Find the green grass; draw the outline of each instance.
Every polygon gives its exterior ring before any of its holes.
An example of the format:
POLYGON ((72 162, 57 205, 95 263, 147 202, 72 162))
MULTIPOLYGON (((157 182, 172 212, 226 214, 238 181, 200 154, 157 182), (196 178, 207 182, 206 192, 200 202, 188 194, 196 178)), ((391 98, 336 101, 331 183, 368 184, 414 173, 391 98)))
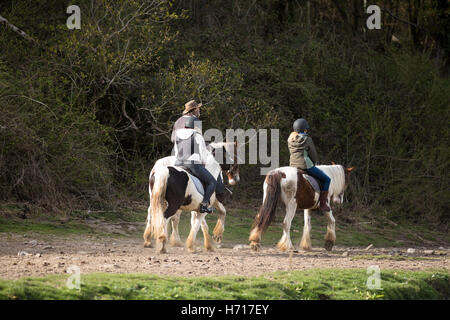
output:
POLYGON ((65 235, 85 233, 93 233, 96 231, 90 227, 80 222, 74 221, 64 222, 66 223, 51 221, 38 221, 27 219, 10 219, 0 218, 0 232, 4 232, 23 233, 33 232, 38 234, 49 235, 65 235))
POLYGON ((279 272, 256 277, 240 277, 232 276, 191 278, 173 277, 164 277, 152 275, 136 274, 90 274, 81 276, 81 290, 70 290, 65 286, 69 275, 54 275, 43 278, 27 278, 14 281, 10 280, 0 280, 0 299, 162 299, 166 300, 183 299, 284 299, 288 300, 307 299, 450 299, 450 286, 448 272, 443 270, 438 270, 423 272, 395 271, 381 271, 381 290, 369 290, 365 284, 370 275, 364 269, 313 269, 305 271, 279 272))
MULTIPOLYGON (((7 215, 0 215, 0 232, 8 232, 23 233, 32 232, 49 235, 95 234, 119 237, 124 235, 112 235, 93 228, 85 222, 93 219, 107 223, 141 223, 141 227, 137 226, 137 231, 133 233, 133 237, 143 233, 147 213, 145 208, 133 210, 109 211, 72 211, 58 217, 42 214, 26 219, 19 219, 14 211, 20 212, 19 208, 7 208, 3 205, 0 209, 11 212, 7 215)), ((336 214, 336 226, 337 246, 365 246, 372 244, 376 247, 385 247, 446 244, 450 243, 449 232, 440 232, 426 226, 408 223, 396 224, 388 223, 381 218, 377 220, 369 220, 362 217, 358 222, 347 223, 336 214)), ((257 209, 228 208, 225 224, 224 245, 229 246, 238 243, 247 243, 250 231, 257 209)), ((322 247, 327 224, 327 219, 320 212, 313 212, 311 220, 311 237, 313 247, 322 247)), ((284 217, 284 210, 279 210, 275 220, 262 237, 262 245, 274 246, 282 236, 282 224, 284 217)), ((299 243, 303 228, 303 212, 298 211, 292 222, 291 231, 291 238, 295 246, 299 243)), ((179 230, 183 240, 187 238, 190 228, 190 213, 186 212, 182 214, 179 230)), ((219 215, 214 213, 207 216, 207 220, 211 234, 219 215)))
POLYGON ((404 256, 400 256, 398 255, 394 256, 388 255, 371 255, 367 254, 369 255, 356 255, 351 257, 352 262, 353 261, 360 260, 381 260, 402 261, 419 261, 432 260, 436 260, 435 258, 427 257, 404 256))
MULTIPOLYGON (((101 230, 99 230, 87 224, 87 220, 96 220, 108 223, 108 222, 115 223, 121 222, 128 223, 141 222, 144 226, 146 217, 146 211, 142 210, 102 211, 95 211, 91 212, 85 211, 73 211, 57 216, 44 213, 36 213, 30 216, 26 219, 20 219, 17 215, 21 212, 21 208, 16 206, 8 206, 2 205, 0 208, 0 232, 21 233, 28 233, 30 232, 42 235, 55 235, 59 236, 79 234, 95 234, 99 235, 112 236, 112 235, 101 230)), ((114 237, 120 237, 120 235, 115 234, 114 237)))
POLYGON ((68 217, 75 219, 99 219, 104 221, 117 222, 119 221, 124 222, 145 222, 146 217, 147 213, 146 209, 139 209, 137 210, 132 210, 110 211, 94 211, 90 212, 82 211, 73 211, 68 214, 68 217))
MULTIPOLYGON (((429 230, 425 231, 425 227, 419 231, 415 229, 420 227, 404 224, 397 227, 380 223, 371 223, 351 224, 342 222, 336 216, 336 229, 337 245, 342 246, 367 246, 372 243, 375 247, 396 247, 410 245, 425 245, 421 238, 425 238, 430 241, 436 233, 429 230), (406 238, 412 234, 412 239, 406 238)), ((253 209, 232 209, 227 212, 225 223, 224 244, 231 243, 247 243, 250 231, 256 211, 253 209)), ((324 238, 327 226, 327 220, 324 215, 314 212, 311 219, 311 239, 313 247, 322 247, 324 243, 324 238)), ((272 246, 278 242, 282 235, 282 224, 284 217, 284 212, 280 211, 273 222, 262 236, 262 245, 272 246)), ((291 229, 291 238, 294 245, 299 244, 303 230, 303 216, 302 212, 298 211, 292 222, 291 229)), ((183 213, 180 222, 180 234, 183 240, 188 236, 190 228, 190 213, 183 213)), ((210 234, 217 221, 217 214, 209 214, 206 219, 210 228, 210 234)), ((439 235, 444 237, 447 235, 441 234, 439 235)))

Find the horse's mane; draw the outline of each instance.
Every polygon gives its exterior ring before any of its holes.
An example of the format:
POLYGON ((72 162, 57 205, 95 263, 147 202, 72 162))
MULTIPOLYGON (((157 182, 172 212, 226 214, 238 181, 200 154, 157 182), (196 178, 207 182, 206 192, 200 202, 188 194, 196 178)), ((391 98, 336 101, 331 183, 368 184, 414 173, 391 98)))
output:
POLYGON ((345 176, 344 167, 341 165, 318 165, 317 167, 325 172, 331 179, 330 187, 329 188, 329 192, 330 196, 337 196, 343 192, 345 188, 345 176))

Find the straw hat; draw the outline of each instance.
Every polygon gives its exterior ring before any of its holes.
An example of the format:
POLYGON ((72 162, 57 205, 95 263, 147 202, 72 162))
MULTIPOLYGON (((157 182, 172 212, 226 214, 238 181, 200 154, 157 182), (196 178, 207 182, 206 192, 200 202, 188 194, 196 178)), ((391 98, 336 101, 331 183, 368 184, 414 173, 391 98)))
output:
POLYGON ((196 104, 198 103, 194 100, 191 100, 185 104, 185 110, 183 111, 183 115, 188 113, 193 110, 202 106, 202 103, 196 104))

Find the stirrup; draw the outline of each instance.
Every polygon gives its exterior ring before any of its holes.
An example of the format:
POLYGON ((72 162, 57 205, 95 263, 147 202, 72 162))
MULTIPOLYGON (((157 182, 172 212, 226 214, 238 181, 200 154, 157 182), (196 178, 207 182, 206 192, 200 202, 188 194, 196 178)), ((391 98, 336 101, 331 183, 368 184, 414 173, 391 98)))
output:
POLYGON ((199 207, 199 212, 202 213, 211 213, 213 212, 212 207, 211 209, 208 205, 201 203, 199 207))

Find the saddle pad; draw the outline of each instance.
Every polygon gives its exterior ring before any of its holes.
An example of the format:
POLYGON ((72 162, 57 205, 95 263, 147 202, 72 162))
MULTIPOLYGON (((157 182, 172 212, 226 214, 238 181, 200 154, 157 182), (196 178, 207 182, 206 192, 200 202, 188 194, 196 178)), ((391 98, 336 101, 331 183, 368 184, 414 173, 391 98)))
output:
POLYGON ((318 181, 314 178, 313 177, 306 174, 303 174, 303 176, 311 185, 316 192, 320 192, 320 187, 318 181))
POLYGON ((198 192, 202 195, 204 195, 204 189, 203 185, 199 179, 193 175, 189 173, 188 173, 190 177, 194 183, 195 186, 198 192))

